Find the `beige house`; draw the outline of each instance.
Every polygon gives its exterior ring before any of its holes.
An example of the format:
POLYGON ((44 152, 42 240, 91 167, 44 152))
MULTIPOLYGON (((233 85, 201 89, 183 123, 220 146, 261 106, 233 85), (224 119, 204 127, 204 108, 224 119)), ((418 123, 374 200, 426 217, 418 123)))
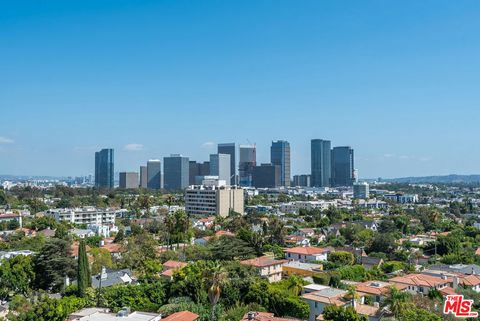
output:
POLYGON ((289 261, 285 260, 276 260, 269 256, 264 256, 256 258, 242 261, 240 263, 244 265, 253 266, 257 271, 260 277, 267 279, 271 283, 280 281, 282 278, 283 265, 289 261))

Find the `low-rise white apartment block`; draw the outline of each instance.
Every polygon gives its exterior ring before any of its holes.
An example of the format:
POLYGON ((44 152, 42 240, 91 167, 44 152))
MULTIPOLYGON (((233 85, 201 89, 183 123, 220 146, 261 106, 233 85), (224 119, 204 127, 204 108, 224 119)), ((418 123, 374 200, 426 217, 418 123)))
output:
POLYGON ((84 208, 61 209, 51 209, 45 212, 45 215, 53 217, 60 222, 69 222, 75 224, 88 224, 86 225, 94 224, 98 225, 107 224, 114 224, 115 220, 116 212, 114 209, 100 209, 93 207, 82 207, 84 208))
POLYGON ((320 200, 318 201, 298 201, 280 204, 279 207, 280 211, 284 213, 298 213, 300 209, 309 210, 317 209, 324 210, 328 209, 331 206, 337 207, 337 202, 335 201, 326 201, 320 200))
POLYGON ((398 194, 387 194, 383 195, 384 198, 401 204, 406 204, 417 203, 419 199, 418 195, 416 194, 402 194, 396 193, 398 194))
POLYGON ((217 186, 194 185, 186 189, 185 196, 185 209, 188 214, 209 216, 216 215, 224 217, 228 216, 231 210, 237 212, 243 215, 244 213, 244 192, 242 188, 231 186, 217 186))

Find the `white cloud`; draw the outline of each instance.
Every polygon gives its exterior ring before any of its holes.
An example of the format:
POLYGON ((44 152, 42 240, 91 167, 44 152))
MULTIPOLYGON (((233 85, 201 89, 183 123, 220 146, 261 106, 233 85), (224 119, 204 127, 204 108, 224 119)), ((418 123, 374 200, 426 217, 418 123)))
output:
POLYGON ((386 158, 391 158, 395 157, 395 155, 393 154, 386 153, 388 154, 384 154, 383 157, 386 158))
POLYGON ((214 148, 216 144, 213 142, 206 142, 202 144, 201 147, 205 149, 210 149, 214 148))
POLYGON ((130 144, 125 145, 123 149, 126 151, 142 151, 144 149, 144 145, 142 144, 141 144, 132 143, 130 144))
POLYGON ((0 144, 13 144, 14 142, 14 140, 12 139, 1 136, 0 137, 0 144))

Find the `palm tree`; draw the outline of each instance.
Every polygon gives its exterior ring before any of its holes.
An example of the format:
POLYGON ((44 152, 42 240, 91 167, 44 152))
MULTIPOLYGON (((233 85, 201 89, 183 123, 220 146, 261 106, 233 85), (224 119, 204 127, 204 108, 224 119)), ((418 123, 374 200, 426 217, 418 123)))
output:
POLYGON ((203 274, 204 280, 208 287, 208 296, 211 306, 211 321, 215 321, 215 308, 220 298, 221 293, 221 289, 227 281, 227 273, 219 263, 215 262, 211 267, 206 269, 203 274))
POLYGON ((392 286, 388 288, 390 289, 389 293, 387 297, 383 303, 384 306, 388 306, 390 311, 396 318, 400 315, 402 310, 404 310, 405 306, 410 300, 410 295, 406 292, 400 291, 397 287, 393 286, 392 286))
POLYGON ((356 304, 355 303, 360 297, 355 287, 355 286, 352 285, 348 287, 347 292, 345 296, 346 299, 351 300, 352 305, 354 308, 356 304))

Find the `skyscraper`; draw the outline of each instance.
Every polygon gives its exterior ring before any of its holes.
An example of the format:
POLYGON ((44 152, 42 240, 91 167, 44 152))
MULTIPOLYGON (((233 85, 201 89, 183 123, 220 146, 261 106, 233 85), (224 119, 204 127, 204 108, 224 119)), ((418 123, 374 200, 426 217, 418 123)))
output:
POLYGON ((224 143, 222 144, 218 144, 217 151, 218 154, 226 154, 230 155, 230 173, 231 177, 230 181, 230 185, 236 185, 236 144, 234 143, 224 143))
POLYGON ((331 183, 331 142, 327 140, 317 139, 313 139, 311 142, 311 187, 329 187, 331 183))
POLYGON ((161 185, 162 180, 161 175, 161 161, 159 160, 149 160, 147 163, 147 188, 152 189, 158 190, 162 188, 162 183, 161 185))
POLYGON ((210 162, 197 163, 196 161, 189 161, 189 185, 196 185, 197 183, 197 177, 209 176, 210 174, 210 162))
POLYGON ((290 146, 289 142, 280 140, 276 142, 272 142, 271 149, 271 163, 275 165, 280 165, 280 182, 281 186, 286 186, 286 187, 290 186, 290 164, 291 166, 290 159, 290 146))
POLYGON ((100 151, 95 153, 95 186, 98 188, 114 188, 114 149, 103 149, 100 151))
POLYGON ((140 182, 139 186, 146 189, 149 186, 147 185, 148 181, 147 166, 140 166, 140 182))
POLYGON ((256 165, 256 145, 240 145, 239 150, 240 150, 239 173, 239 185, 247 187, 253 186, 252 183, 252 177, 253 169, 256 165))
POLYGON ((331 170, 332 182, 332 186, 352 186, 355 180, 354 175, 354 152, 352 148, 348 146, 342 146, 338 147, 334 147, 332 150, 331 159, 332 172, 331 170))
POLYGON ((178 154, 173 154, 169 157, 164 157, 164 188, 168 190, 182 190, 189 186, 189 158, 178 154))
POLYGON ((211 154, 210 157, 210 175, 214 176, 218 176, 219 180, 224 180, 228 185, 231 181, 230 162, 230 155, 226 154, 211 154))
POLYGON ((261 166, 254 166, 252 174, 252 185, 257 188, 273 188, 281 186, 281 170, 279 165, 269 164, 261 164, 261 166))
POLYGON ((119 175, 119 188, 126 189, 134 189, 138 188, 139 184, 139 176, 137 172, 120 172, 119 175))

